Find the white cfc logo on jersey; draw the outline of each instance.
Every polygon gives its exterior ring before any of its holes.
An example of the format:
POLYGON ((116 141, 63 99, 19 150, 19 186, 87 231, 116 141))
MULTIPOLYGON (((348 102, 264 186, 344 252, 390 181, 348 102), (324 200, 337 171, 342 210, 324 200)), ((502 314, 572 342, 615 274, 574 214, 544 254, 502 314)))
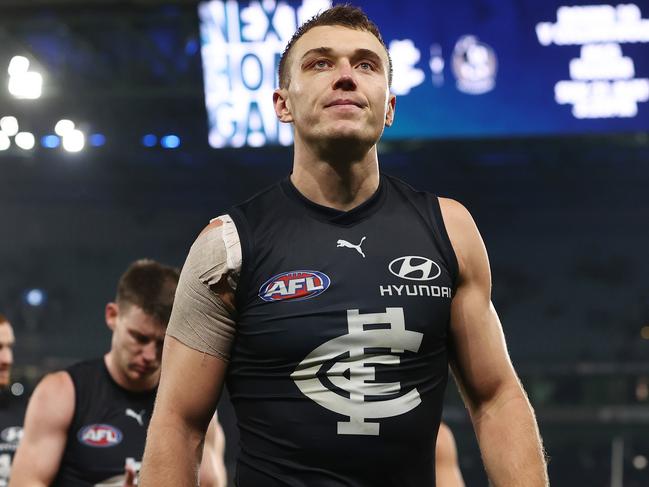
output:
POLYGON ((415 388, 396 398, 366 401, 366 397, 394 396, 402 390, 399 382, 385 383, 375 382, 375 365, 397 365, 401 362, 398 355, 405 351, 418 352, 424 334, 406 330, 403 308, 386 308, 385 313, 370 313, 362 314, 356 309, 347 311, 349 333, 322 344, 303 359, 291 376, 302 393, 326 409, 349 417, 349 421, 338 422, 336 433, 354 435, 379 435, 379 423, 365 420, 397 416, 404 414, 421 404, 419 392, 415 388), (335 386, 348 393, 347 397, 328 389, 318 376, 323 363, 337 361, 326 372, 327 379, 335 386), (376 348, 389 349, 389 353, 382 355, 365 353, 365 348, 376 348))

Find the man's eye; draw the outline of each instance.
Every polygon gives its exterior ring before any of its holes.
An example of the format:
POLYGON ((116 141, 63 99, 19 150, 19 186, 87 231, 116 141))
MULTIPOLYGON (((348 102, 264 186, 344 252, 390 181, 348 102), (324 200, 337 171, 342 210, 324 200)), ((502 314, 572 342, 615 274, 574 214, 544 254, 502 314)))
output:
POLYGON ((374 65, 368 62, 363 62, 359 64, 359 67, 364 70, 374 70, 374 65))
POLYGON ((312 65, 316 68, 320 68, 319 69, 325 68, 329 65, 328 61, 324 60, 318 60, 312 65))
POLYGON ((141 343, 146 343, 148 340, 146 336, 141 335, 137 334, 133 334, 134 339, 138 342, 141 343))

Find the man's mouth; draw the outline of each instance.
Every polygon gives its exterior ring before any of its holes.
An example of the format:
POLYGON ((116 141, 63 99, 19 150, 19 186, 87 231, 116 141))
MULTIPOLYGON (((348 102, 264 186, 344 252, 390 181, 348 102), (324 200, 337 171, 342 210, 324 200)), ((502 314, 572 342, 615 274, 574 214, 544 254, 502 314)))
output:
POLYGON ((156 369, 153 367, 147 367, 135 365, 134 365, 130 367, 132 368, 131 369, 140 374, 150 374, 156 369))
POLYGON ((354 106, 359 108, 363 108, 363 105, 361 103, 354 100, 348 99, 337 99, 325 105, 325 108, 340 106, 354 106))

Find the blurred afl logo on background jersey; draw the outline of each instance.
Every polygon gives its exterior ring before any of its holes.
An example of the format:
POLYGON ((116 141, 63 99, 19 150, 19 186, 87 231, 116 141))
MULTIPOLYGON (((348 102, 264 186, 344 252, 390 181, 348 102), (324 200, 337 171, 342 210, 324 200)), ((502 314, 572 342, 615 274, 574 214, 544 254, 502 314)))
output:
POLYGON ((78 434, 78 440, 82 443, 89 446, 102 448, 115 446, 122 441, 123 435, 119 429, 110 425, 102 424, 94 424, 83 427, 78 434))

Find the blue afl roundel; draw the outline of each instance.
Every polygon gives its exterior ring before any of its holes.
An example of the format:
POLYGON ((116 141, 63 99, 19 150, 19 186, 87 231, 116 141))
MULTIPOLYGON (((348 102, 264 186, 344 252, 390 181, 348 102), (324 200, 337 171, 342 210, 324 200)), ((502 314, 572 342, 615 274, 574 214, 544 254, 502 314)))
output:
POLYGON ((93 424, 84 427, 79 430, 77 437, 80 442, 88 446, 99 448, 103 448, 115 446, 122 441, 123 435, 119 429, 113 426, 105 424, 93 424))
POLYGON ((268 280, 260 287, 259 294, 260 298, 265 301, 270 302, 286 300, 291 300, 295 301, 309 299, 319 295, 327 290, 331 282, 329 277, 325 274, 318 271, 304 270, 298 270, 282 273, 274 276, 268 280))

